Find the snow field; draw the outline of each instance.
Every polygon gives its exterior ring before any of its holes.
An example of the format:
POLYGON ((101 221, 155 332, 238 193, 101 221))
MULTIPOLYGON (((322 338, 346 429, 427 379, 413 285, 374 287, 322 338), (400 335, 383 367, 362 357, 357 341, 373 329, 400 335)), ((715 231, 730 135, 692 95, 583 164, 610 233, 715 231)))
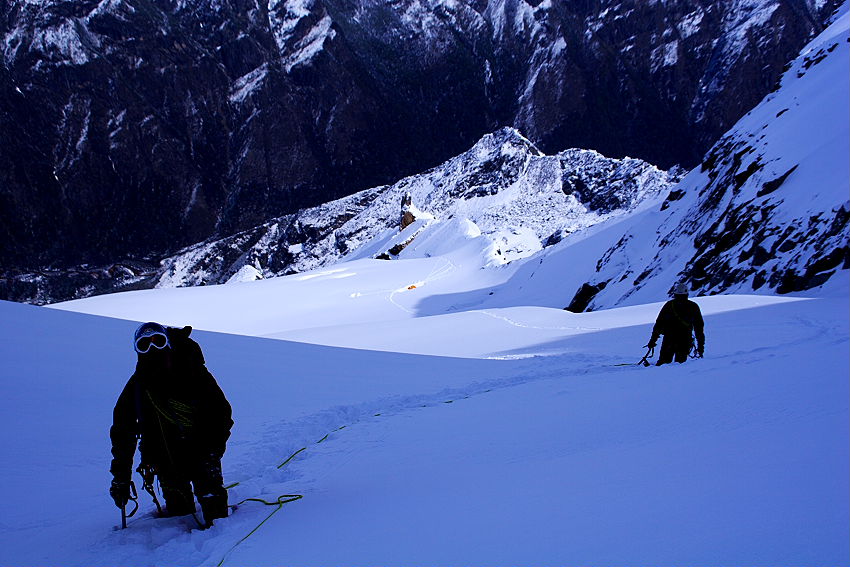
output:
MULTIPOLYGON (((136 323, 7 303, 0 304, 8 330, 0 348, 8 374, 3 405, 3 455, 14 455, 0 473, 10 501, 2 523, 3 563, 76 565, 225 564, 669 564, 846 564, 848 516, 848 327, 846 298, 793 301, 730 296, 698 299, 707 314, 707 359, 659 368, 613 366, 639 360, 658 304, 580 315, 539 308, 523 315, 538 326, 556 327, 567 314, 583 329, 531 346, 517 333, 519 360, 452 358, 345 349, 196 331, 210 367, 233 405, 236 424, 224 463, 226 483, 240 482, 231 492, 231 503, 254 496, 273 501, 281 494, 302 494, 304 499, 286 505, 245 541, 232 548, 275 509, 250 502, 206 532, 187 532, 194 520, 135 517, 127 531, 112 531, 121 519, 107 495, 110 409, 134 364, 129 338, 136 323), (280 470, 277 466, 301 447, 307 447, 280 470)), ((476 342, 477 321, 460 319, 446 341, 476 342)), ((142 515, 153 511, 149 496, 141 494, 142 515)))

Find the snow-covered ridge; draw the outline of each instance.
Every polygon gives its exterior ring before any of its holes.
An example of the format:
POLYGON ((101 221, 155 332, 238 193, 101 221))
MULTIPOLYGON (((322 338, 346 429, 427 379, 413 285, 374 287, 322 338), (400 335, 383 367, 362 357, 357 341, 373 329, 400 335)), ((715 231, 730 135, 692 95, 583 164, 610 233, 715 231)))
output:
MULTIPOLYGON (((454 219, 467 219, 491 246, 490 262, 500 264, 527 257, 569 234, 633 209, 644 201, 663 197, 677 178, 638 159, 613 160, 589 150, 568 150, 554 156, 545 156, 515 130, 504 129, 484 137, 468 151, 427 172, 400 180, 391 186, 378 187, 292 215, 276 219, 257 228, 226 239, 196 245, 165 261, 158 287, 166 287, 223 283, 248 264, 265 277, 316 269, 344 259, 385 256, 411 257, 413 248, 401 253, 399 243, 411 240, 413 232, 423 227, 418 225, 400 234, 401 203, 409 193, 413 205, 431 217, 430 225, 454 219)), ((419 248, 419 255, 432 253, 419 248)))

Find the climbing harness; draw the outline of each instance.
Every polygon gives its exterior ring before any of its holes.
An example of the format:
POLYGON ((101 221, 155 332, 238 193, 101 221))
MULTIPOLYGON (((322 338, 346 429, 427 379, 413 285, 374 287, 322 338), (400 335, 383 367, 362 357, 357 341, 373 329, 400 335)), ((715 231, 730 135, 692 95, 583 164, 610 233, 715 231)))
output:
POLYGON ((156 469, 152 465, 144 464, 140 464, 136 471, 142 476, 143 482, 143 489, 150 494, 157 509, 158 514, 162 515, 162 507, 155 493, 154 485, 156 473, 156 469))

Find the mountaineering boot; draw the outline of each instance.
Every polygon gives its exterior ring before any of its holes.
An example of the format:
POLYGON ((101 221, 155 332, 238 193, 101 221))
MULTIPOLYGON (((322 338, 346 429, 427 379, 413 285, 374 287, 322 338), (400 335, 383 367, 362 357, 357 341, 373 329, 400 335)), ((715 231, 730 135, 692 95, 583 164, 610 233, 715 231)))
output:
POLYGON ((185 482, 185 486, 178 486, 160 478, 160 485, 165 501, 165 509, 161 516, 168 517, 182 516, 192 514, 196 512, 194 499, 188 482, 185 482))
POLYGON ((227 503, 228 495, 223 485, 220 457, 216 455, 210 455, 198 472, 199 473, 193 481, 196 495, 200 504, 207 527, 211 526, 215 519, 227 517, 228 513, 228 507, 227 503))
POLYGON ((226 493, 224 495, 214 494, 203 495, 198 497, 203 515, 206 527, 212 526, 215 519, 224 518, 228 516, 227 498, 226 493))

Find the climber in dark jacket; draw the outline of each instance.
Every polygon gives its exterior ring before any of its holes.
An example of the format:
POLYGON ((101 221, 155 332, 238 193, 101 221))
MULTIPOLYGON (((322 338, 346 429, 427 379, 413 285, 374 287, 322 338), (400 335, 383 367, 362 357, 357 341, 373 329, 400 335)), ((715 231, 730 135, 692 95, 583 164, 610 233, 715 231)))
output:
POLYGON ((168 516, 186 515, 196 512, 192 488, 200 504, 206 526, 212 525, 213 519, 226 517, 228 512, 227 493, 223 486, 221 462, 232 425, 231 407, 214 378, 207 369, 200 346, 189 337, 191 327, 167 329, 157 323, 144 323, 135 332, 134 346, 138 356, 136 369, 116 402, 110 433, 113 457, 110 470, 114 478, 109 492, 117 506, 123 508, 129 500, 133 459, 138 439, 141 459, 138 470, 144 477, 153 473, 158 477, 168 516))
POLYGON ((676 362, 681 363, 686 361, 693 347, 693 337, 696 336, 696 356, 703 357, 705 340, 704 331, 704 323, 699 306, 695 302, 688 300, 688 288, 683 284, 677 284, 673 291, 673 299, 665 303, 658 316, 654 326, 648 348, 654 348, 660 335, 664 335, 657 365, 661 365, 672 362, 675 356, 676 362))

